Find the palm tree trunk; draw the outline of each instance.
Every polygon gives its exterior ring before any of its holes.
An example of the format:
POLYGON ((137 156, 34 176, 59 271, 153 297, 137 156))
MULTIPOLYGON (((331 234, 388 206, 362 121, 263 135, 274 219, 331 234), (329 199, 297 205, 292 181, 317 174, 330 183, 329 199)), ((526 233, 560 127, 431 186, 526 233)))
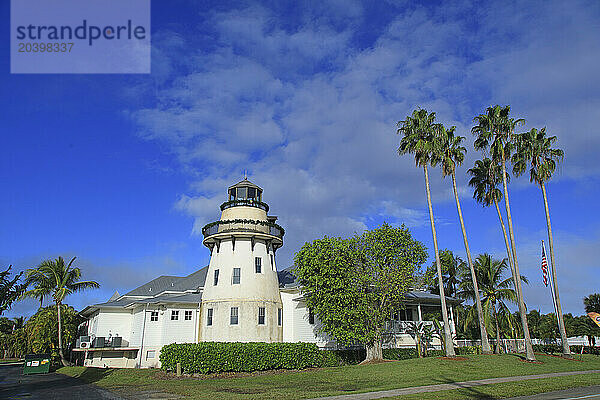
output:
POLYGON ((446 354, 447 357, 454 357, 455 353, 452 339, 450 331, 450 327, 446 305, 446 301, 445 296, 441 266, 438 249, 433 213, 427 167, 425 164, 424 171, 426 186, 426 190, 430 221, 433 239, 434 248, 439 285, 443 322, 444 320, 444 327, 446 354))
POLYGON ((496 335, 496 341, 495 352, 496 354, 500 354, 501 350, 500 343, 500 331, 495 301, 493 302, 492 303, 493 313, 495 325, 496 335))
POLYGON ((494 200, 494 202, 498 215, 504 237, 507 254, 512 275, 515 276, 514 271, 514 265, 511 253, 509 240, 507 234, 506 228, 499 208, 497 200, 494 200))
POLYGON ((59 354, 61 361, 61 362, 63 366, 67 366, 69 365, 67 361, 64 356, 62 344, 62 333, 61 312, 61 303, 57 301, 56 303, 57 307, 58 329, 58 336, 59 354))
POLYGON ((452 176, 453 189, 463 237, 464 244, 467 256, 467 259, 470 270, 475 296, 475 301, 477 309, 480 331, 482 342, 482 350, 483 354, 490 354, 491 350, 487 333, 484 322, 483 313, 480 297, 478 285, 474 268, 470 251, 460 204, 457 189, 455 174, 453 171, 452 176))
POLYGON ((557 279, 555 258, 554 254, 553 239, 550 218, 546 189, 544 183, 540 184, 542 191, 545 209, 548 234, 552 277, 553 282, 556 306, 557 316, 561 339, 563 352, 563 357, 572 358, 567 338, 559 295, 557 279))
POLYGON ((524 302, 523 294, 518 263, 512 220, 509 201, 506 174, 506 167, 504 157, 504 152, 502 152, 502 171, 504 195, 506 212, 513 258, 514 266, 513 271, 513 276, 515 287, 517 293, 519 310, 522 324, 525 344, 526 358, 529 361, 535 361, 530 335, 527 322, 526 309, 524 302))

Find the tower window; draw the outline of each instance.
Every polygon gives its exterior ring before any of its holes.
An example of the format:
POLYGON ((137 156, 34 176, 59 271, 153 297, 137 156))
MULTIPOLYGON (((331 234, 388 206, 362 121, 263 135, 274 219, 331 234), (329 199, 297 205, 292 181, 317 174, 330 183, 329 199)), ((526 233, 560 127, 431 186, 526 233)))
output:
POLYGON ((220 270, 216 269, 214 271, 214 281, 213 285, 216 286, 218 283, 219 275, 219 271, 220 270))
POLYGON ((211 308, 210 307, 207 311, 207 326, 212 326, 213 322, 213 309, 211 308))
POLYGON ((315 320, 313 311, 310 308, 309 311, 309 317, 308 315, 309 324, 313 325, 315 324, 315 320))
POLYGON ((278 326, 282 326, 282 316, 283 318, 282 311, 283 311, 282 308, 278 308, 278 326))
POLYGON ((158 311, 151 311, 150 320, 151 321, 158 321, 158 311))
POLYGON ((173 320, 171 321, 178 320, 179 315, 179 311, 177 310, 172 310, 171 313, 171 320, 173 320))
POLYGON ((260 257, 255 257, 255 272, 257 273, 261 273, 262 271, 262 258, 260 257))
POLYGON ((270 258, 270 262, 272 270, 275 270, 274 259, 274 257, 271 253, 270 258))
POLYGON ((241 274, 241 269, 239 268, 233 268, 233 272, 232 281, 233 284, 240 284, 241 274))
POLYGON ((254 188, 248 188, 248 197, 249 199, 253 199, 256 198, 256 189, 254 188))
POLYGON ((184 315, 184 319, 187 321, 192 320, 192 311, 190 310, 186 310, 184 315))
POLYGON ((238 307, 231 307, 230 316, 230 325, 237 325, 238 323, 238 307))
POLYGON ((258 312, 258 324, 260 325, 264 325, 265 323, 265 307, 259 307, 258 312))

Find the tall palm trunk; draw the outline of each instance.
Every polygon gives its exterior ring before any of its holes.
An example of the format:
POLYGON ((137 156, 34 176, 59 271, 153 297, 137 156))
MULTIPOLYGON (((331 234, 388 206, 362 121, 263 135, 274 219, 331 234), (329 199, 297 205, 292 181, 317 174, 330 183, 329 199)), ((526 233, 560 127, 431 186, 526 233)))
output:
POLYGON ((442 274, 437 242, 437 238, 434 221, 431 199, 427 167, 425 164, 424 171, 426 186, 426 190, 429 212, 436 262, 437 272, 439 283, 442 313, 444 325, 445 344, 447 357, 455 357, 455 352, 451 335, 447 309, 442 274))
POLYGON ((59 354, 61 361, 61 362, 63 366, 67 366, 69 365, 65 357, 64 356, 62 344, 62 333, 61 312, 61 303, 57 301, 56 303, 57 307, 58 329, 58 336, 59 354))
POLYGON ((467 259, 471 275, 475 297, 475 301, 477 309, 479 323, 480 333, 482 341, 482 352, 485 354, 490 354, 491 350, 487 333, 484 322, 483 312, 480 297, 478 285, 474 268, 470 251, 460 204, 457 189, 455 174, 456 173, 452 172, 452 180, 455 199, 459 218, 463 237, 464 244, 467 256, 467 259))
POLYGON ((519 310, 522 324, 525 344, 526 355, 527 361, 535 361, 530 335, 527 322, 526 310, 524 302, 523 294, 517 257, 516 248, 509 201, 506 174, 506 168, 504 156, 504 152, 502 152, 502 171, 504 195, 506 212, 510 238, 514 266, 513 271, 513 276, 515 287, 517 293, 519 310))
POLYGON ((506 228, 504 222, 497 200, 494 199, 494 203, 497 211, 500 223, 504 238, 509 264, 513 278, 514 278, 515 274, 514 271, 514 264, 511 253, 509 240, 507 234, 506 228))
POLYGON ((558 323, 560 332, 563 352, 563 356, 570 358, 572 357, 564 324, 562 309, 559 297, 559 293, 557 279, 555 258, 554 254, 553 239, 550 218, 549 210, 546 191, 543 181, 540 186, 542 191, 546 216, 549 244, 551 266, 555 298, 558 323))
POLYGON ((496 302, 494 301, 493 300, 492 304, 494 323, 495 321, 496 339, 495 353, 499 354, 501 353, 500 340, 500 331, 498 317, 496 307, 496 302))

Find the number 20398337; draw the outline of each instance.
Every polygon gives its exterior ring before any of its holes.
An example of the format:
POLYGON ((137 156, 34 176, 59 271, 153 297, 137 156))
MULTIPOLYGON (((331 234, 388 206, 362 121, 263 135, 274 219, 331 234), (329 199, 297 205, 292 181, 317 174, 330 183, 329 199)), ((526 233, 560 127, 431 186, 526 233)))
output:
POLYGON ((45 52, 52 53, 50 52, 61 53, 70 53, 75 43, 59 42, 51 42, 47 43, 41 42, 42 43, 34 42, 18 42, 18 52, 33 53, 45 52))

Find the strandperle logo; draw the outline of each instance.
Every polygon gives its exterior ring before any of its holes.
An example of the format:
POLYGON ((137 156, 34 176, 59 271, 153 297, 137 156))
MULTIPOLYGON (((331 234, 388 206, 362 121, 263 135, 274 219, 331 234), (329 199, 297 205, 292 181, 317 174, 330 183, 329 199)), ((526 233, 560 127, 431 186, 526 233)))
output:
POLYGON ((150 0, 11 0, 11 73, 150 73, 151 34, 150 23, 150 0))
POLYGON ((32 41, 37 40, 41 41, 74 40, 85 40, 89 46, 93 45, 94 41, 102 39, 107 40, 119 40, 123 39, 130 40, 134 39, 141 40, 146 39, 146 27, 134 24, 130 18, 124 25, 109 25, 101 26, 89 24, 87 19, 84 19, 81 24, 75 27, 69 26, 53 26, 55 25, 43 26, 30 24, 26 26, 16 26, 16 36, 18 40, 27 40, 32 41))

